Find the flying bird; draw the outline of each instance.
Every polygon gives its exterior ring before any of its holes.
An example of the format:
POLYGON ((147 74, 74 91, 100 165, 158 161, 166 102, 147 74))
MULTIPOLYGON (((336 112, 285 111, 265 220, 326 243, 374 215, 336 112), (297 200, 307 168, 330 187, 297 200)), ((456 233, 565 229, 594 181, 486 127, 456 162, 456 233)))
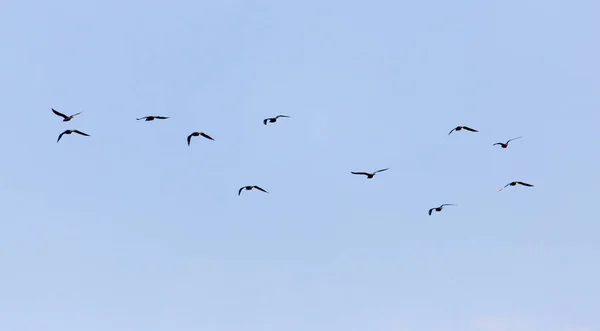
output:
POLYGON ((202 132, 192 132, 187 138, 187 142, 189 147, 190 146, 191 140, 191 138, 197 136, 201 136, 214 141, 214 139, 206 134, 202 132))
POLYGON ((516 186, 518 184, 529 187, 533 187, 534 185, 519 181, 514 181, 507 184, 501 189, 498 191, 502 191, 505 188, 509 186, 516 186))
POLYGON ((518 137, 510 139, 504 143, 500 142, 493 144, 493 146, 498 145, 499 145, 503 148, 507 148, 510 141, 522 138, 523 137, 518 137))
POLYGON ((57 142, 58 143, 64 134, 70 134, 75 133, 86 136, 89 136, 89 134, 87 134, 78 130, 65 130, 65 131, 61 133, 58 137, 57 142))
POLYGON ((370 179, 374 177, 376 173, 385 171, 389 169, 390 168, 384 168, 386 169, 381 169, 376 171, 372 173, 362 172, 351 172, 352 174, 359 175, 363 175, 367 176, 368 179, 370 179))
POLYGON ((446 206, 457 206, 454 204, 442 204, 441 206, 437 207, 436 207, 429 209, 428 213, 431 217, 432 214, 432 211, 441 212, 445 205, 446 206))
POLYGON ((251 189, 255 188, 263 192, 268 193, 267 191, 257 186, 244 186, 239 189, 238 194, 239 195, 241 194, 242 190, 253 190, 251 189))
POLYGON ((290 118, 290 116, 284 115, 279 115, 273 118, 267 118, 263 120, 264 125, 267 125, 267 123, 275 123, 278 119, 283 117, 284 118, 290 118))
POLYGON ((82 113, 83 112, 79 112, 75 114, 68 116, 64 114, 63 114, 52 108, 51 107, 52 112, 57 115, 63 118, 63 122, 67 122, 72 120, 73 118, 74 117, 82 113))
POLYGON ((464 129, 465 130, 473 132, 478 132, 478 130, 473 129, 466 126, 457 126, 457 127, 451 130, 448 135, 449 135, 454 131, 460 131, 464 129))
POLYGON ((158 116, 144 116, 146 117, 138 118, 136 119, 139 120, 145 119, 145 121, 152 121, 156 119, 167 119, 170 117, 158 116))

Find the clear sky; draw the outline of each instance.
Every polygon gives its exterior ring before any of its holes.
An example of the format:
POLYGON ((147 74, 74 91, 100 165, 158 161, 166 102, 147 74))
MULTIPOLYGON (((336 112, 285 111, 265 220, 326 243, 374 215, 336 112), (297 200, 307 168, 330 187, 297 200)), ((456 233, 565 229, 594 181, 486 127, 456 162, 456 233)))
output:
POLYGON ((598 42, 600 2, 593 0, 400 1, 232 0, 206 1, 7 1, 0 3, 0 74, 2 157, 0 164, 0 329, 15 331, 180 331, 196 330, 219 331, 399 331, 600 331, 600 218, 595 210, 599 199, 600 49, 598 42), (64 136, 57 145, 56 136, 66 129, 78 129, 92 136, 64 136), (204 131, 216 141, 196 137, 188 148, 185 137, 193 131, 204 131), (282 113, 292 117, 264 127, 262 119, 282 113), (369 180, 350 171, 370 171, 391 168, 369 180), (49 108, 68 114, 84 112, 65 124, 49 108), (428 217, 428 209, 444 203, 459 204, 428 217), (148 122, 134 120, 147 115, 171 116, 169 120, 148 122), (529 182, 536 186, 498 189, 514 180, 529 182), (270 192, 248 191, 236 195, 242 185, 258 185, 270 192), (505 150, 491 144, 522 135, 505 150), (480 131, 447 133, 457 125, 467 125, 480 131))

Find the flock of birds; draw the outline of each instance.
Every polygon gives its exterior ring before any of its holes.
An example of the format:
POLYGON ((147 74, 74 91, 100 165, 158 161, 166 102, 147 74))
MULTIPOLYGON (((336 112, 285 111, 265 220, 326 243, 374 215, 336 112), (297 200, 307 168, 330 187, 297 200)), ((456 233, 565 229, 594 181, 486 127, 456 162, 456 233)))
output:
MULTIPOLYGON (((196 137, 200 136, 212 141, 215 139, 203 132, 193 132, 187 136, 187 143, 190 147, 192 137, 196 137)), ((370 173, 368 172, 356 172, 352 171, 351 174, 358 175, 364 175, 367 179, 371 179, 378 173, 388 170, 390 168, 385 168, 370 173)), ((51 108, 53 113, 63 118, 63 122, 69 122, 76 116, 82 113, 82 111, 69 116, 59 112, 53 108, 51 108)), ((85 136, 90 136, 90 135, 81 131, 73 129, 64 130, 58 137, 57 144, 65 134, 69 135, 75 133, 85 136)), ((169 119, 169 117, 163 116, 145 116, 140 118, 136 118, 136 120, 153 121, 158 119, 163 120, 169 119)), ((449 135, 456 131, 457 132, 463 130, 473 132, 479 132, 478 130, 465 126, 457 126, 451 130, 448 134, 449 135)), ((528 187, 533 187, 533 185, 520 181, 514 181, 507 184, 502 188, 497 191, 502 191, 505 187, 520 185, 528 187)), ((264 189, 255 185, 241 187, 238 191, 239 196, 243 190, 251 190, 256 189, 265 193, 269 193, 264 189)), ((263 124, 273 123, 277 122, 280 118, 290 118, 290 116, 284 115, 277 115, 279 116, 264 119, 263 124)), ((492 146, 498 145, 504 149, 508 148, 510 142, 514 140, 522 138, 522 137, 510 138, 505 142, 498 142, 493 144, 492 146)), ((438 207, 429 208, 428 214, 431 216, 433 211, 441 212, 445 206, 458 206, 455 204, 443 204, 438 207)))

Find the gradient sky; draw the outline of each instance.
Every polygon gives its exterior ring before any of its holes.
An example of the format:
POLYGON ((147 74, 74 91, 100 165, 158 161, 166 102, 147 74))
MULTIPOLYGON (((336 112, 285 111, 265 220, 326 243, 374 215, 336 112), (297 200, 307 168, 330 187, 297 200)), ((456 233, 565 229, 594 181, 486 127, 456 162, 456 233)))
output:
POLYGON ((600 331, 600 218, 595 210, 599 199, 600 49, 598 42, 600 2, 591 0, 323 1, 310 0, 128 1, 7 1, 0 3, 0 75, 2 155, 0 166, 0 329, 15 331, 180 331, 196 330, 219 331, 401 331, 600 331), (184 140, 192 131, 204 131, 216 141, 195 138, 189 148, 184 140), (71 135, 56 143, 58 133, 71 128, 90 133, 90 137, 71 135), (63 123, 49 108, 69 114, 84 111, 71 122, 63 123), (279 113, 293 117, 264 127, 261 120, 279 113), (387 168, 371 180, 349 173, 387 168), (141 122, 134 118, 149 115, 171 116, 167 121, 141 122), (427 209, 444 203, 459 204, 428 217, 427 209), (236 195, 242 185, 260 185, 271 193, 248 191, 236 195), (498 189, 513 180, 530 182, 536 186, 498 189), (507 150, 491 144, 521 135, 507 150), (458 125, 469 125, 481 132, 447 132, 458 125))

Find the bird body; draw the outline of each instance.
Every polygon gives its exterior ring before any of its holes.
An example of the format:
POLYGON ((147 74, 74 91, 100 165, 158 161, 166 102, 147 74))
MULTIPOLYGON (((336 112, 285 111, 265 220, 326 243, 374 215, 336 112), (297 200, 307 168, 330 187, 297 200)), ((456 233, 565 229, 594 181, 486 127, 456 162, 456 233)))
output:
POLYGON ((501 189, 498 191, 501 191, 505 188, 509 186, 516 186, 517 184, 522 185, 528 187, 533 187, 534 185, 519 181, 514 181, 507 184, 501 189))
POLYGON ((290 116, 284 115, 279 115, 273 118, 267 118, 263 120, 264 125, 267 125, 267 123, 274 123, 280 118, 290 118, 290 116))
POLYGON ((68 116, 55 110, 54 108, 51 108, 52 112, 57 115, 63 118, 63 122, 67 122, 70 121, 76 116, 82 113, 83 112, 79 112, 75 114, 68 116))
POLYGON ((477 130, 473 129, 466 126, 458 126, 456 127, 450 131, 448 135, 449 135, 454 131, 460 131, 464 129, 465 130, 473 132, 480 132, 477 130))
POLYGON ((362 172, 351 172, 352 174, 359 175, 363 175, 367 176, 367 179, 370 179, 374 177, 376 173, 385 171, 389 169, 390 168, 384 168, 386 169, 381 169, 376 171, 372 173, 362 172))
POLYGON ((152 121, 156 119, 167 119, 170 117, 160 116, 146 116, 144 117, 138 118, 135 120, 140 120, 145 119, 145 121, 152 121))
POLYGON ((78 130, 66 130, 63 132, 58 136, 57 143, 59 142, 64 134, 70 134, 75 133, 86 136, 89 136, 89 134, 87 134, 78 130))
POLYGON ((238 192, 238 195, 240 195, 243 190, 251 190, 255 188, 263 192, 268 193, 267 191, 263 189, 258 186, 244 186, 240 188, 238 192))
POLYGON ((206 134, 202 132, 192 132, 187 138, 187 142, 189 147, 191 140, 192 137, 201 136, 214 141, 214 139, 206 134))
POLYGON ((429 209, 428 213, 431 217, 433 211, 439 212, 443 210, 444 206, 457 206, 454 204, 443 204, 438 207, 436 207, 429 209))
POLYGON ((498 145, 499 145, 503 148, 507 148, 510 141, 522 138, 523 137, 518 137, 510 139, 504 143, 500 142, 493 144, 493 146, 498 145))

